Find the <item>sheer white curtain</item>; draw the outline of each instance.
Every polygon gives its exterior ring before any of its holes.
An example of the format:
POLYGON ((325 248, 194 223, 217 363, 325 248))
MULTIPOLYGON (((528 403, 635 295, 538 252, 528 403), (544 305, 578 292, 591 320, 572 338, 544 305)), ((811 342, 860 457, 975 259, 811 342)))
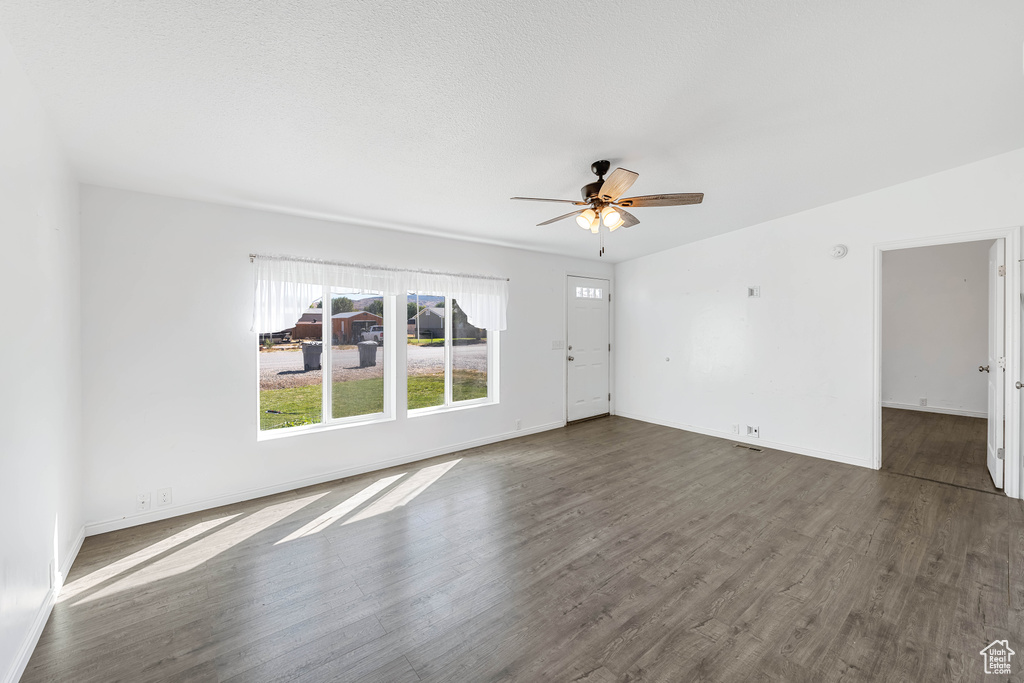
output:
POLYGON ((255 292, 252 331, 262 334, 279 332, 294 327, 301 316, 323 293, 323 268, 314 263, 303 261, 292 261, 257 257, 253 259, 255 292))
POLYGON ((411 274, 403 293, 409 291, 431 294, 445 295, 455 299, 467 317, 469 323, 475 327, 492 331, 501 331, 507 328, 508 281, 502 278, 485 278, 462 275, 428 272, 416 272, 411 274))
POLYGON ((420 270, 397 269, 272 256, 254 256, 255 299, 252 331, 260 333, 276 332, 292 327, 309 305, 323 294, 323 286, 344 288, 365 292, 378 292, 385 295, 403 295, 410 291, 443 295, 455 298, 473 326, 494 331, 506 330, 507 324, 508 282, 503 278, 457 274, 420 270))

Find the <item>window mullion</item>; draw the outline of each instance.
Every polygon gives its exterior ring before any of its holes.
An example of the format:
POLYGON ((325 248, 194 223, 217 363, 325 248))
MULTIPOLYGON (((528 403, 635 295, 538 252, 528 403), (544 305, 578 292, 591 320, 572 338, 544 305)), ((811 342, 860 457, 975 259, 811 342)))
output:
POLYGON ((331 366, 332 357, 331 350, 332 333, 331 324, 332 320, 331 315, 332 307, 330 287, 326 283, 323 285, 322 308, 321 361, 322 385, 322 423, 325 424, 331 420, 333 416, 331 382, 332 375, 331 366))
POLYGON ((449 406, 453 404, 452 377, 453 377, 452 368, 452 313, 453 309, 451 296, 446 294, 445 301, 445 323, 444 327, 445 343, 445 406, 449 406))
POLYGON ((383 398, 383 412, 385 417, 391 417, 395 410, 395 401, 397 369, 396 358, 398 338, 395 333, 405 328, 397 324, 398 309, 396 296, 390 296, 382 292, 384 328, 383 332, 384 344, 382 348, 382 361, 384 365, 383 398))

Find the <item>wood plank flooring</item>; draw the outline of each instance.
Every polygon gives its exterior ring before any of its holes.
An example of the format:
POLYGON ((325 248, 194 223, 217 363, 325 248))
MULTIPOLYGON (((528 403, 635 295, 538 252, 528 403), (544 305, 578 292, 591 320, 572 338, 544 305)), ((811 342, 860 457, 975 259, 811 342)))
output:
POLYGON ((994 493, 999 492, 994 485, 986 466, 987 443, 987 419, 890 408, 882 408, 882 470, 994 493))
POLYGON ((1024 654, 1024 512, 1020 501, 927 481, 769 450, 758 454, 703 435, 612 417, 370 474, 87 539, 24 675, 24 681, 578 681, 985 681, 979 650, 997 638, 1024 654))

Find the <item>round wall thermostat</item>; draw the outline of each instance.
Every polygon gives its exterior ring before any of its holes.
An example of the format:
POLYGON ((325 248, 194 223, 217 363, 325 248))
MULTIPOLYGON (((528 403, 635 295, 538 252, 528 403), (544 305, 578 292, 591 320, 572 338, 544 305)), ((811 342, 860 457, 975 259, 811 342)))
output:
POLYGON ((846 256, 848 252, 847 246, 842 244, 837 244, 831 248, 831 255, 833 258, 840 259, 846 256))

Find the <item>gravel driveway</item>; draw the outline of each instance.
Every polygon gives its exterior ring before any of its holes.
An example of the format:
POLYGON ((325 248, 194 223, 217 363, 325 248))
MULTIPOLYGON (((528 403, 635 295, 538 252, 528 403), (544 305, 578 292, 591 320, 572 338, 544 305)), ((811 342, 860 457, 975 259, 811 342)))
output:
MULTIPOLYGON (((299 387, 321 384, 322 370, 304 371, 302 351, 261 351, 259 357, 261 390, 299 387)), ((355 347, 345 348, 334 347, 333 354, 334 365, 332 374, 334 381, 343 381, 383 377, 383 348, 379 348, 377 354, 378 365, 359 369, 358 351, 355 347)), ((443 348, 408 345, 407 350, 407 360, 408 374, 412 375, 436 373, 443 371, 443 348)), ((455 368, 487 372, 487 348, 486 343, 454 346, 455 368)))

